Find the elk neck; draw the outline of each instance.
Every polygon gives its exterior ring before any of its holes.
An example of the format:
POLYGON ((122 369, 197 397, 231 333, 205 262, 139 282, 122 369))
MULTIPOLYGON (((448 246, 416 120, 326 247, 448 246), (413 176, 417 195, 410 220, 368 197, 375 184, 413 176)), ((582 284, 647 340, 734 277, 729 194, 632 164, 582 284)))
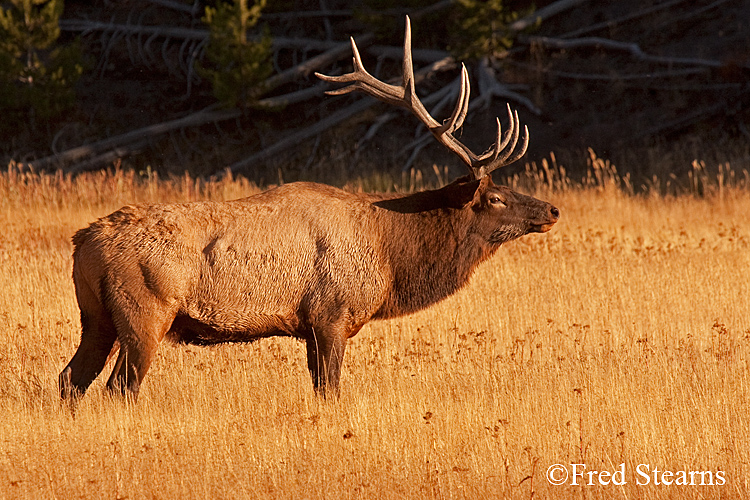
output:
POLYGON ((479 263, 493 253, 494 248, 474 232, 474 212, 469 204, 479 182, 461 179, 441 189, 420 192, 406 196, 373 195, 373 205, 376 209, 377 225, 384 232, 381 236, 382 252, 392 275, 392 284, 385 302, 375 316, 381 318, 393 317, 417 311, 446 298, 464 286, 479 263))

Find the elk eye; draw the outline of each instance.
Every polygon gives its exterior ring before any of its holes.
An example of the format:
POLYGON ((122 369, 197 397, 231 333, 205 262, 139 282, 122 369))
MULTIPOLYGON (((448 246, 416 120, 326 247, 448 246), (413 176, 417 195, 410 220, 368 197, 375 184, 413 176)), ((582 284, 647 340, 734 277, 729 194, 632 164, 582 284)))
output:
POLYGON ((500 207, 505 207, 506 205, 500 197, 496 195, 490 195, 489 200, 489 202, 493 205, 500 207))

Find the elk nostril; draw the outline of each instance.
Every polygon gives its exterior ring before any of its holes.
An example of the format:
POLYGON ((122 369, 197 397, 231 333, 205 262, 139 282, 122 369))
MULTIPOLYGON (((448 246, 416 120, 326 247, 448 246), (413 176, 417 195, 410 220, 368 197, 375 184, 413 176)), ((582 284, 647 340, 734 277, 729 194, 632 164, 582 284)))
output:
POLYGON ((550 212, 550 213, 555 219, 559 218, 560 214, 559 210, 555 207, 551 207, 550 212))

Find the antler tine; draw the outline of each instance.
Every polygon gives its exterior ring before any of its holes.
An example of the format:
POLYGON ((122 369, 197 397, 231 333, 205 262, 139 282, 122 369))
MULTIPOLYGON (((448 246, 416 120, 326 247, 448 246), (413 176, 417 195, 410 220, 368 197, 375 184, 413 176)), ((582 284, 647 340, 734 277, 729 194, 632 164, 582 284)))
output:
MULTIPOLYGON (((529 142, 529 136, 528 127, 524 126, 523 142, 520 148, 516 149, 519 137, 519 129, 520 127, 518 119, 517 112, 515 112, 515 119, 511 121, 512 134, 509 134, 507 130, 505 135, 512 136, 511 145, 505 149, 505 145, 496 151, 505 151, 502 155, 498 155, 495 159, 491 161, 484 167, 484 171, 488 174, 499 168, 513 163, 522 157, 526 153, 529 142)), ((503 142, 507 144, 507 138, 503 142)))
POLYGON ((450 118, 442 125, 433 131, 434 134, 451 133, 458 129, 462 126, 468 112, 470 92, 470 88, 468 74, 465 65, 462 64, 462 68, 459 95, 456 105, 450 118))
POLYGON ((503 135, 500 119, 496 117, 497 128, 497 132, 495 141, 492 147, 483 154, 477 158, 477 162, 484 166, 493 163, 497 159, 501 152, 505 149, 509 142, 514 128, 513 115, 509 105, 507 105, 507 109, 509 118, 509 128, 503 135))
POLYGON ((503 165, 499 165, 498 167, 510 164, 516 161, 522 157, 526 153, 529 143, 529 136, 528 127, 524 124, 524 131, 523 142, 521 148, 517 150, 515 154, 514 154, 503 163, 503 165))
POLYGON ((353 62, 354 70, 350 73, 337 76, 332 76, 326 75, 316 72, 315 75, 324 81, 338 83, 350 83, 352 84, 339 89, 327 90, 326 95, 341 95, 360 90, 390 104, 402 107, 408 107, 404 100, 404 90, 400 87, 388 84, 377 79, 368 72, 364 67, 354 38, 350 37, 353 55, 353 62))
POLYGON ((507 106, 508 114, 510 123, 508 129, 503 134, 501 131, 501 124, 499 119, 497 119, 497 133, 496 140, 492 148, 481 156, 476 158, 474 162, 474 167, 478 172, 477 177, 489 174, 496 169, 514 162, 522 157, 526 153, 529 141, 528 127, 524 126, 524 136, 521 148, 516 150, 520 133, 520 125, 517 111, 513 112, 508 104, 507 106))
MULTIPOLYGON (((509 127, 503 136, 503 140, 498 149, 498 153, 503 150, 507 147, 510 141, 514 131, 518 129, 519 124, 517 111, 514 116, 514 113, 511 109, 510 105, 506 103, 507 112, 509 120, 509 127)), ((499 117, 498 119, 498 125, 499 123, 499 117)))
POLYGON ((326 82, 341 83, 355 82, 353 85, 348 86, 337 89, 328 90, 324 93, 328 95, 342 95, 351 92, 360 88, 358 84, 360 83, 356 76, 362 71, 367 73, 362 64, 358 49, 355 41, 353 37, 350 37, 350 39, 353 55, 354 72, 342 75, 334 76, 325 75, 319 72, 315 72, 316 77, 326 82))
POLYGON ((501 149, 503 151, 494 162, 498 164, 498 167, 504 165, 509 156, 511 155, 517 144, 520 130, 519 131, 520 126, 517 111, 511 113, 508 106, 510 120, 509 131, 511 136, 510 141, 504 138, 503 145, 501 149))
POLYGON ((502 128, 501 123, 499 117, 496 117, 497 129, 496 139, 492 149, 490 151, 487 156, 491 156, 490 163, 495 161, 499 154, 505 147, 509 139, 510 135, 508 131, 506 131, 504 137, 502 134, 502 128))
POLYGON ((403 50, 404 53, 402 66, 403 82, 403 87, 405 94, 405 98, 409 97, 409 101, 411 104, 416 97, 413 69, 413 62, 411 46, 411 29, 409 16, 407 15, 406 17, 404 43, 403 50))

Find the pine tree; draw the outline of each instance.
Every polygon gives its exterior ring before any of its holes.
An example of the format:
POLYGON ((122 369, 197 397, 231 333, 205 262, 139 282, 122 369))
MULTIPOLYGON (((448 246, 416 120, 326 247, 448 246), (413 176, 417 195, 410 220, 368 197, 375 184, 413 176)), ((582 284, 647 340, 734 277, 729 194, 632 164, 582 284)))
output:
POLYGON ((9 0, 0 6, 0 109, 7 118, 18 120, 27 120, 33 130, 37 119, 46 119, 56 116, 70 107, 75 101, 74 85, 84 70, 80 50, 76 43, 65 47, 54 47, 60 33, 58 22, 63 10, 63 0, 9 0))
POLYGON ((252 7, 248 6, 248 0, 233 0, 232 3, 219 2, 216 8, 206 7, 204 21, 209 26, 210 38, 205 51, 206 65, 197 64, 198 74, 211 81, 215 97, 225 105, 244 107, 250 105, 256 98, 253 91, 254 87, 272 74, 271 55, 271 37, 266 31, 258 42, 248 41, 247 36, 248 30, 256 25, 267 0, 256 0, 252 7))
POLYGON ((459 60, 479 59, 485 56, 491 56, 508 49, 512 46, 513 39, 506 30, 507 26, 518 17, 518 13, 509 11, 503 7, 503 0, 456 0, 457 11, 456 20, 457 25, 454 29, 450 49, 459 60))

